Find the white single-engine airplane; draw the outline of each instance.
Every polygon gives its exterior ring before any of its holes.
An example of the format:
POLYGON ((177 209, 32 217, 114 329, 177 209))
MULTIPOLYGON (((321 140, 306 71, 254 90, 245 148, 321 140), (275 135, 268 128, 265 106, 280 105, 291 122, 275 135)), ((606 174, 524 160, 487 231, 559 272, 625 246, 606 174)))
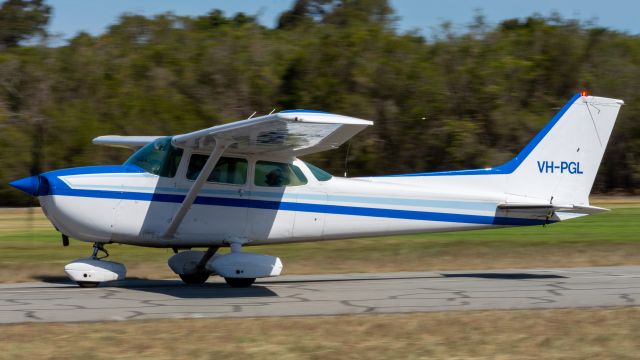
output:
POLYGON ((72 168, 48 172, 14 181, 10 185, 39 198, 44 213, 62 235, 64 246, 70 237, 94 244, 92 257, 75 260, 64 267, 67 275, 83 287, 97 286, 100 282, 124 279, 126 266, 99 258, 105 244, 119 243, 139 246, 173 248, 175 254, 168 261, 170 268, 188 284, 202 284, 212 275, 220 275, 233 287, 250 286, 256 278, 278 276, 282 270, 280 258, 242 251, 243 246, 426 232, 436 232, 547 224, 607 210, 590 206, 588 196, 623 100, 576 94, 515 158, 495 168, 357 178, 338 178, 296 157, 336 148, 373 122, 317 111, 289 110, 174 136, 102 136, 92 140, 96 144, 127 147, 138 150, 122 165, 72 168), (232 250, 223 256, 215 252, 224 245, 232 250), (197 247, 208 248, 204 251, 190 250, 197 247))

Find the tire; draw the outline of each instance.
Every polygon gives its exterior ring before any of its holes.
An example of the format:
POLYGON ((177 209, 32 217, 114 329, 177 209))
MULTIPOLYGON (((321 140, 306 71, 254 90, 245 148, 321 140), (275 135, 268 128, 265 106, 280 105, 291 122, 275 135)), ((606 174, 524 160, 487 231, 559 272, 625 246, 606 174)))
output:
POLYGON ((77 280, 77 284, 82 288, 94 288, 98 286, 99 282, 78 281, 77 280))
POLYGON ((230 287, 237 288, 242 288, 249 287, 254 283, 256 279, 254 278, 224 278, 226 282, 230 287))
POLYGON ((184 283, 191 285, 200 285, 205 283, 208 279, 210 275, 206 273, 196 273, 192 274, 179 274, 180 277, 184 283))

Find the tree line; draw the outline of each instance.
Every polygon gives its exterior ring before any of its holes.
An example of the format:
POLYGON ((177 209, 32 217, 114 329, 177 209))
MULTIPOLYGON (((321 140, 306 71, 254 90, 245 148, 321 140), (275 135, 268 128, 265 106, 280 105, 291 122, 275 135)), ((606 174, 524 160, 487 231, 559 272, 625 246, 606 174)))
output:
POLYGON ((636 119, 640 109, 640 37, 554 15, 538 15, 488 24, 480 13, 464 30, 445 22, 426 35, 416 31, 398 32, 396 16, 386 0, 299 0, 279 18, 276 28, 263 27, 254 17, 240 13, 228 16, 216 9, 202 16, 188 17, 167 13, 149 17, 125 13, 101 35, 79 33, 61 45, 52 45, 46 28, 52 9, 41 0, 5 0, 0 9, 0 205, 28 205, 29 199, 6 185, 10 180, 49 170, 73 166, 120 163, 130 155, 130 151, 92 146, 90 139, 103 134, 140 135, 178 134, 275 110, 302 108, 323 110, 372 120, 376 123, 341 148, 304 158, 336 174, 353 176, 491 167, 511 159, 575 93, 583 89, 597 95, 625 99, 594 188, 597 192, 635 192, 640 180, 640 123, 636 119))

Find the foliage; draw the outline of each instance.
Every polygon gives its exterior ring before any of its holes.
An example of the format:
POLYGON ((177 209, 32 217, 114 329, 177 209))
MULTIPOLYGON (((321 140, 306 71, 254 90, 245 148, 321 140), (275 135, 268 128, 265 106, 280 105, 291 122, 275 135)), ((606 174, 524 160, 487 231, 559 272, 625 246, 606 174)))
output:
POLYGON ((43 35, 46 33, 45 28, 48 22, 51 11, 51 7, 47 5, 41 0, 6 0, 0 7, 0 48, 9 48, 18 46, 21 41, 28 39, 36 35, 43 35))
MULTIPOLYGON (((623 108, 594 188, 601 192, 621 191, 634 192, 640 180, 640 123, 634 120, 640 113, 640 37, 550 15, 506 20, 496 26, 487 25, 480 13, 465 31, 454 31, 446 22, 428 37, 412 32, 398 33, 394 12, 385 0, 298 0, 273 29, 259 25, 254 17, 238 14, 228 17, 218 10, 196 17, 183 17, 168 13, 151 17, 124 15, 101 35, 78 34, 61 47, 22 45, 0 51, 0 120, 3 154, 0 158, 0 198, 4 205, 26 204, 27 198, 8 188, 6 182, 35 172, 73 166, 121 162, 129 155, 128 151, 93 147, 89 139, 102 134, 175 134, 247 117, 255 111, 265 114, 275 108, 312 108, 374 120, 376 124, 350 142, 348 158, 350 176, 495 166, 513 157, 573 94, 584 88, 597 95, 624 99, 628 105, 623 108)), ((311 156, 306 159, 339 175, 344 172, 347 145, 341 149, 311 156)))

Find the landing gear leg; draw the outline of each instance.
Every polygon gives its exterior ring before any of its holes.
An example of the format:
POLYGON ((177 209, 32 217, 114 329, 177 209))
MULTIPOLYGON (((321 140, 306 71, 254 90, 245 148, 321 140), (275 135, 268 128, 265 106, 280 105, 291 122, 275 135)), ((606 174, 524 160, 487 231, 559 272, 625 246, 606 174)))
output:
POLYGON ((103 243, 94 243, 93 248, 93 252, 91 258, 97 260, 103 259, 108 257, 110 255, 109 254, 105 247, 103 243), (101 257, 97 257, 99 252, 103 252, 105 255, 101 257))

